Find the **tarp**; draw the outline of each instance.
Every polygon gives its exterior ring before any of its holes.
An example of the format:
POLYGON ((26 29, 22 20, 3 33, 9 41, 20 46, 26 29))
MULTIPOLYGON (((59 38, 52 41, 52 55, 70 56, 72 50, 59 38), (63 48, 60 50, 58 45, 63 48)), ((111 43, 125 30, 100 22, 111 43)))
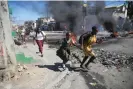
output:
POLYGON ((32 58, 34 57, 27 57, 23 54, 25 53, 17 53, 16 56, 17 62, 21 63, 28 64, 36 62, 37 61, 32 58))
POLYGON ((12 37, 16 37, 17 35, 16 31, 12 31, 12 37))

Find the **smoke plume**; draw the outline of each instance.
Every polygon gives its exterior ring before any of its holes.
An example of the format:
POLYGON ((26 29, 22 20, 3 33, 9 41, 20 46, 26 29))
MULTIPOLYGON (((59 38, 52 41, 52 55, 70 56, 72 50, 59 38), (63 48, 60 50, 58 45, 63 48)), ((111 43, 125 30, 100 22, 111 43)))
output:
POLYGON ((90 28, 95 25, 99 25, 100 24, 104 26, 106 30, 108 30, 110 33, 115 27, 115 20, 113 20, 112 13, 106 12, 104 12, 105 2, 103 1, 88 1, 87 4, 88 4, 87 9, 87 15, 84 19, 83 17, 84 14, 82 9, 83 5, 83 2, 81 1, 50 1, 48 2, 42 2, 44 6, 43 8, 38 7, 37 4, 41 2, 21 2, 19 6, 20 6, 28 10, 28 9, 32 9, 33 11, 37 13, 41 16, 41 15, 43 16, 47 14, 48 13, 47 10, 51 13, 56 21, 61 23, 62 27, 61 28, 65 25, 69 28, 68 29, 77 33, 80 33, 81 30, 83 25, 85 26, 85 30, 87 31, 92 29, 90 28), (27 3, 28 5, 25 4, 27 3), (93 2, 93 6, 92 4, 93 2), (65 24, 63 24, 64 22, 65 24))
POLYGON ((104 26, 105 30, 107 30, 109 32, 114 32, 114 30, 116 27, 116 22, 113 17, 111 12, 102 11, 104 12, 100 12, 98 16, 98 17, 100 24, 102 24, 104 26))
POLYGON ((52 2, 53 1, 49 2, 49 7, 50 11, 57 22, 59 21, 60 22, 66 22, 67 26, 68 24, 68 29, 72 31, 76 30, 76 26, 80 20, 82 15, 82 6, 81 8, 82 4, 81 1, 60 1, 56 2, 58 1, 52 2))
MULTIPOLYGON (((91 30, 92 26, 101 24, 102 25, 111 33, 115 26, 115 21, 113 20, 112 15, 111 13, 104 12, 105 4, 105 2, 103 1, 97 1, 92 3, 95 5, 91 6, 87 6, 87 16, 86 16, 84 21, 83 19, 83 14, 82 10, 83 2, 79 1, 61 1, 59 2, 49 2, 49 6, 51 14, 53 14, 54 17, 57 22, 59 21, 62 22, 66 22, 69 27, 69 30, 73 31, 77 33, 79 32, 80 33, 81 28, 84 24, 85 26, 85 30, 91 30), (92 13, 93 11, 93 15, 92 13)), ((91 5, 92 2, 87 2, 88 5, 91 5)))

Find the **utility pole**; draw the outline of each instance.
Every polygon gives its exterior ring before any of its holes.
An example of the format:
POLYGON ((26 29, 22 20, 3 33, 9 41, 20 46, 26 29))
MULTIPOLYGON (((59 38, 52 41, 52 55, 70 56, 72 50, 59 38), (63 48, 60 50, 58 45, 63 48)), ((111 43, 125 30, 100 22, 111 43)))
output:
POLYGON ((83 29, 85 32, 85 18, 87 15, 87 4, 85 3, 84 2, 82 7, 83 13, 83 29))
POLYGON ((48 13, 49 15, 48 10, 48 3, 46 3, 46 7, 47 19, 48 21, 48 13))

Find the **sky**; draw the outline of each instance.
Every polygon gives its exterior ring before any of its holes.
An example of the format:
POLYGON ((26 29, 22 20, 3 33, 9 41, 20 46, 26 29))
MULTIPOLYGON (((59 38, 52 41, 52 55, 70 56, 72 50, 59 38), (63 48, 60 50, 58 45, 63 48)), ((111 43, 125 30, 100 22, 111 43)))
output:
MULTIPOLYGON (((47 9, 46 7, 47 3, 44 1, 8 1, 9 7, 12 8, 13 14, 12 13, 12 18, 16 19, 15 20, 15 23, 19 24, 23 24, 24 21, 29 20, 36 20, 38 19, 36 18, 43 17, 47 16, 46 11, 47 13, 47 9)), ((107 1, 105 2, 106 6, 116 6, 124 3, 124 1, 107 1)))

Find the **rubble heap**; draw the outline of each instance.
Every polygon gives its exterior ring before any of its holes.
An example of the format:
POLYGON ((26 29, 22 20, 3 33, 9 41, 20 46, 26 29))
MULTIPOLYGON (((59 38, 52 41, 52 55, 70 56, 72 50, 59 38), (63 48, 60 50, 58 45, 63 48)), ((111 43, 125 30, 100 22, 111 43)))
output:
POLYGON ((101 63, 106 66, 123 66, 128 65, 133 63, 133 57, 131 56, 129 56, 123 53, 121 53, 109 52, 102 49, 96 49, 94 50, 97 55, 97 60, 96 61, 101 63))
MULTIPOLYGON (((95 63, 100 63, 107 67, 109 67, 114 66, 118 68, 119 67, 130 67, 133 71, 133 56, 129 56, 123 53, 121 53, 109 52, 102 49, 94 49, 94 51, 96 54, 96 58, 95 63)), ((75 60, 73 60, 75 63, 80 62, 83 58, 84 56, 83 51, 82 51, 78 49, 72 49, 72 55, 74 58, 73 59, 75 60)))

